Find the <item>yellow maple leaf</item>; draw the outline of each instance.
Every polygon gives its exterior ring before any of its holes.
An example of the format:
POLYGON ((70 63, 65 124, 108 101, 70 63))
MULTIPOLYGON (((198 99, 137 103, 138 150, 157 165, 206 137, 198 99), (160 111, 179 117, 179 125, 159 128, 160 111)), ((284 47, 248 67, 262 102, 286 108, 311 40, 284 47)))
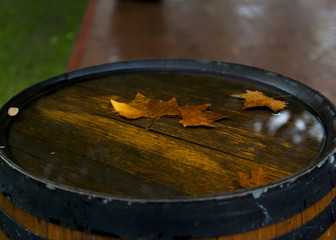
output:
POLYGON ((269 108, 275 112, 277 112, 282 109, 283 109, 287 106, 284 101, 277 100, 271 97, 265 96, 262 92, 258 91, 254 91, 246 90, 246 93, 231 95, 231 96, 244 99, 243 111, 244 110, 248 108, 259 107, 265 106, 269 108))
POLYGON ((184 127, 191 126, 205 126, 212 127, 216 126, 211 123, 212 122, 222 119, 227 117, 225 116, 205 109, 211 105, 209 104, 204 104, 202 105, 189 105, 181 106, 177 109, 181 112, 182 121, 181 119, 180 122, 184 127))
POLYGON ((178 106, 178 102, 177 104, 176 98, 173 98, 168 101, 164 101, 155 99, 148 98, 140 93, 137 93, 135 97, 131 102, 127 103, 123 103, 110 99, 112 105, 116 112, 120 114, 120 115, 129 119, 136 119, 144 117, 151 118, 155 118, 167 115, 179 115, 178 106))

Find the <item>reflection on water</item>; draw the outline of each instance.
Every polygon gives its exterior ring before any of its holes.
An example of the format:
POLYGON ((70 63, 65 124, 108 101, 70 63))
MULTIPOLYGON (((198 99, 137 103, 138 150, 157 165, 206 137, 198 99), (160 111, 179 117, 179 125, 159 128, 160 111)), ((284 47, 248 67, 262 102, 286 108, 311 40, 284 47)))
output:
POLYGON ((304 121, 301 119, 296 119, 295 122, 295 126, 298 130, 302 131, 306 130, 306 125, 305 121, 304 121))
POLYGON ((275 135, 278 129, 286 123, 287 123, 290 118, 290 112, 287 110, 285 110, 280 113, 274 114, 272 116, 268 122, 268 131, 269 135, 275 135))
MULTIPOLYGON (((235 190, 239 187, 237 179, 237 172, 242 171, 246 172, 261 167, 268 173, 272 181, 286 177, 303 169, 314 161, 320 150, 324 136, 323 127, 314 114, 307 111, 303 105, 297 104, 294 97, 289 97, 287 107, 276 114, 264 107, 242 110, 242 100, 229 96, 235 93, 240 93, 245 89, 257 89, 245 83, 226 80, 223 88, 223 78, 167 74, 148 74, 140 78, 135 74, 125 74, 111 78, 107 78, 90 81, 62 89, 35 101, 23 109, 8 130, 8 146, 15 163, 36 176, 63 185, 85 190, 128 197, 157 199, 214 194, 235 190), (159 99, 169 99, 173 96, 179 97, 179 104, 198 104, 211 103, 213 111, 230 116, 230 118, 216 123, 216 128, 184 128, 178 124, 179 118, 163 118, 153 124, 151 132, 144 129, 149 123, 143 119, 135 120, 122 120, 113 113, 107 96, 119 96, 120 100, 131 99, 140 88, 159 99)), ((266 96, 280 96, 280 94, 265 91, 266 96)))
POLYGON ((261 132, 263 127, 263 123, 261 121, 258 121, 254 122, 253 126, 254 130, 256 133, 260 133, 261 132))
POLYGON ((268 135, 273 136, 277 136, 282 138, 287 139, 296 144, 300 144, 304 140, 310 139, 317 142, 317 143, 321 143, 324 137, 324 131, 322 126, 318 120, 314 117, 307 111, 303 111, 300 115, 291 114, 290 110, 284 110, 280 112, 272 115, 269 119, 264 122, 262 122, 266 120, 257 120, 253 123, 253 127, 256 134, 265 133, 266 131, 268 135))

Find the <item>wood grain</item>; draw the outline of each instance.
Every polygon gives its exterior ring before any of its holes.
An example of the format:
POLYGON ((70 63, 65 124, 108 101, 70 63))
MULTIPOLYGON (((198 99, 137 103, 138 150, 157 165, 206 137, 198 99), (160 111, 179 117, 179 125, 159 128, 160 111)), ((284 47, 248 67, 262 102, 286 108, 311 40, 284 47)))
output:
POLYGON ((0 230, 0 240, 10 240, 4 233, 0 230))
MULTIPOLYGON (((266 109, 241 110, 243 101, 229 96, 234 93, 243 92, 245 88, 256 89, 258 86, 216 77, 181 74, 126 74, 107 78, 97 79, 76 84, 49 94, 35 101, 23 109, 9 131, 8 140, 12 156, 15 162, 32 173, 55 182, 92 191, 137 197, 154 198, 169 198, 193 195, 215 194, 238 189, 237 171, 248 172, 252 169, 263 167, 273 180, 277 180, 301 170, 312 162, 320 150, 322 139, 317 139, 312 130, 323 131, 317 119, 290 98, 285 99, 289 102, 287 109, 276 115, 266 109), (144 129, 150 124, 150 119, 127 120, 115 114, 109 99, 127 102, 133 99, 137 91, 149 97, 164 100, 176 97, 180 105, 210 103, 212 111, 226 115, 230 118, 218 121, 215 128, 199 127, 184 128, 179 122, 178 118, 161 118, 155 120, 149 132, 144 129), (304 125, 298 127, 298 122, 304 125), (282 115, 287 119, 281 120, 282 115)), ((277 92, 267 92, 272 96, 277 96, 277 92)), ((263 91, 266 87, 259 86, 263 91)))
MULTIPOLYGON (((135 74, 122 74, 80 82, 58 89, 54 89, 25 104, 8 128, 6 152, 11 159, 24 170, 41 179, 46 179, 57 184, 95 193, 121 197, 151 199, 175 199, 224 193, 239 189, 238 172, 245 172, 262 167, 273 182, 303 170, 313 162, 322 148, 324 130, 317 118, 307 110, 304 104, 296 100, 294 96, 284 96, 283 92, 237 79, 218 77, 207 74, 137 73, 135 74), (147 130, 150 119, 128 120, 116 114, 110 102, 110 98, 122 102, 130 102, 138 91, 150 98, 165 100, 175 97, 180 105, 191 104, 211 104, 210 110, 230 117, 215 123, 216 127, 183 127, 179 122, 179 118, 162 117, 154 120, 153 125, 147 130), (289 106, 276 114, 265 108, 256 108, 249 110, 242 110, 242 101, 230 95, 246 91, 245 89, 262 91, 269 96, 282 98, 289 106)), ((51 239, 113 239, 71 229, 40 219, 20 209, 2 196, 0 205, 17 223, 36 233, 51 239)), ((326 208, 335 197, 334 190, 307 210, 290 218, 274 224, 247 232, 228 236, 219 237, 219 239, 267 239, 287 233, 298 228, 313 218, 326 208)))

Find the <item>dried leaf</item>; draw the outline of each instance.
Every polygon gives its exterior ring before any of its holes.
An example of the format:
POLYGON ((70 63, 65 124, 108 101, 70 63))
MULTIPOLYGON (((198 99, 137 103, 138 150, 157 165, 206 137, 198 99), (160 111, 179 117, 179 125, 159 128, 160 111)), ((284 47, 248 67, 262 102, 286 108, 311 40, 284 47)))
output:
POLYGON ((175 97, 168 101, 164 101, 155 99, 150 99, 139 93, 137 93, 134 99, 129 103, 123 103, 110 99, 111 103, 114 108, 120 115, 129 119, 136 119, 144 117, 151 118, 153 119, 159 117, 167 115, 179 115, 178 105, 175 97))
POLYGON ((225 116, 205 109, 211 105, 209 104, 205 104, 203 105, 189 105, 181 106, 177 109, 181 112, 182 121, 181 119, 180 122, 184 127, 191 126, 205 126, 212 127, 216 126, 211 123, 212 122, 222 119, 227 117, 225 116))
POLYGON ((265 96, 262 92, 258 91, 254 91, 246 90, 246 93, 231 95, 231 96, 239 98, 245 99, 244 102, 243 110, 249 108, 265 106, 269 108, 275 112, 277 112, 282 109, 283 109, 287 106, 286 105, 284 101, 277 100, 271 97, 265 96))
MULTIPOLYGON (((153 119, 159 117, 168 115, 181 117, 183 119, 179 122, 182 123, 184 127, 191 126, 204 126, 215 127, 211 122, 227 117, 219 114, 205 109, 211 104, 197 105, 187 105, 179 107, 176 98, 172 98, 172 99, 168 101, 164 101, 153 99, 148 98, 138 92, 135 97, 132 101, 128 103, 124 103, 120 102, 110 99, 112 105, 115 111, 120 114, 120 115, 129 119, 136 119, 144 117, 153 119)), ((147 127, 148 130, 152 123, 147 127)))
POLYGON ((250 174, 242 172, 238 172, 238 178, 240 187, 247 188, 265 184, 270 182, 270 180, 268 175, 260 166, 260 168, 253 170, 251 170, 250 174))

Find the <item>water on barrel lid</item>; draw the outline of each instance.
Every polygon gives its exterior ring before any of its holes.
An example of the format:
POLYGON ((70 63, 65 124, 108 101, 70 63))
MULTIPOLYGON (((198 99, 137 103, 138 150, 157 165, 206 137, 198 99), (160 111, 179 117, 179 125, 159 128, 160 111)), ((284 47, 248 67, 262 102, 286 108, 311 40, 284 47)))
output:
POLYGON ((287 102, 287 107, 276 113, 264 107, 242 110, 243 101, 230 95, 243 92, 247 89, 263 91, 267 96, 280 96, 285 95, 253 84, 206 75, 180 74, 123 74, 115 76, 84 81, 50 93, 37 99, 19 113, 10 127, 8 137, 11 157, 15 163, 35 175, 56 183, 100 193, 139 198, 173 198, 222 193, 239 189, 237 175, 238 171, 247 172, 262 166, 272 181, 291 175, 309 165, 319 153, 324 139, 324 130, 318 119, 292 96, 278 98, 287 102), (144 118, 133 120, 126 119, 115 113, 109 99, 113 97, 119 102, 130 102, 138 91, 152 99, 168 100, 175 97, 180 105, 192 104, 196 105, 211 104, 209 110, 229 117, 215 122, 215 127, 183 127, 177 118, 162 117, 155 119, 149 131, 145 130, 151 120, 144 118))

